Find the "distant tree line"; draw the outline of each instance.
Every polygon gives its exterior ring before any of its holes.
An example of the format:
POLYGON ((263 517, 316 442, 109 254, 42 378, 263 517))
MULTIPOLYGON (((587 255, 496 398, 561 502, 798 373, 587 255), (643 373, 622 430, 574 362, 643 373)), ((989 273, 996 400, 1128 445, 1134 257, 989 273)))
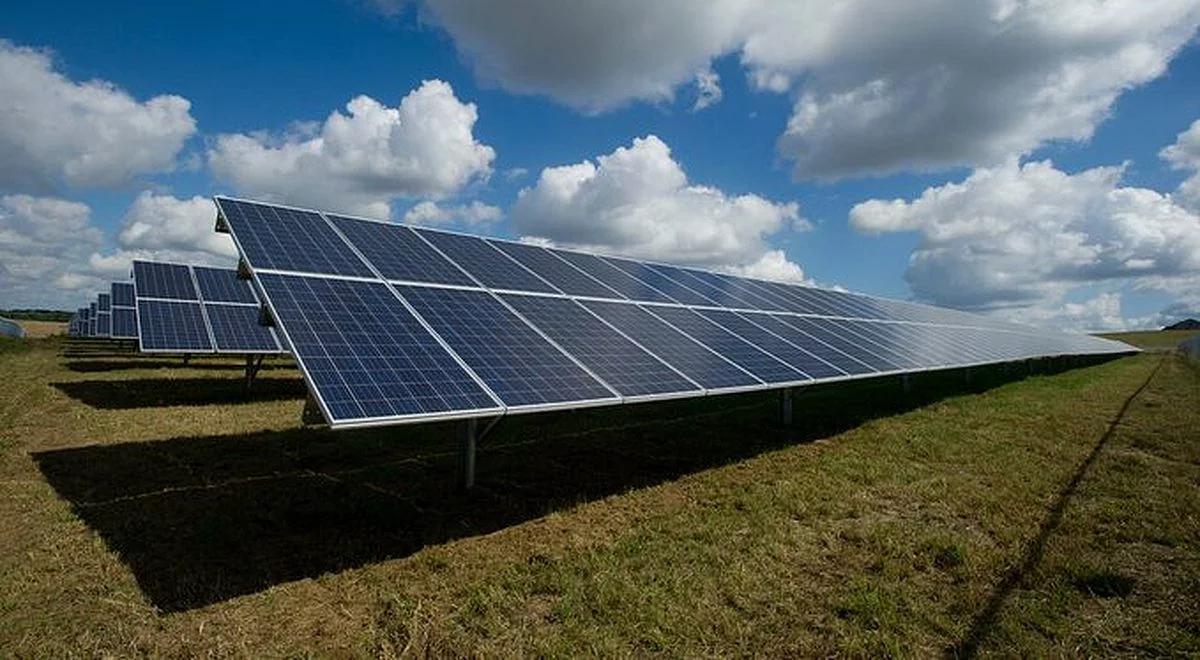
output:
POLYGON ((9 310, 0 310, 0 316, 15 320, 45 321, 66 322, 70 320, 72 312, 56 310, 36 309, 13 309, 9 310))

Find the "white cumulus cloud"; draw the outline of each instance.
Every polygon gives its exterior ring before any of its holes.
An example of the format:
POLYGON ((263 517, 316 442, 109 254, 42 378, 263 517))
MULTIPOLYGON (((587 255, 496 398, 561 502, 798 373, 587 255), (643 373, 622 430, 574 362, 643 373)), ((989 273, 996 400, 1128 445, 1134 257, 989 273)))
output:
POLYGON ((1177 197, 1196 211, 1200 213, 1200 120, 1195 120, 1187 130, 1179 134, 1175 143, 1163 149, 1161 153, 1162 158, 1177 169, 1191 172, 1191 176, 1182 183, 1177 192, 1177 197))
POLYGON ((404 222, 412 224, 439 225, 460 224, 470 226, 475 226, 491 224, 500 220, 504 216, 500 208, 477 201, 459 205, 440 205, 431 201, 423 201, 412 207, 404 216, 404 222))
MULTIPOLYGON (((921 241, 911 256, 905 276, 917 297, 939 304, 974 309, 1007 308, 1011 317, 1013 308, 1049 306, 1063 313, 1077 308, 1061 307, 1066 294, 1088 284, 1121 283, 1179 294, 1200 275, 1200 216, 1177 204, 1171 197, 1148 189, 1120 185, 1123 167, 1099 167, 1072 174, 1061 171, 1047 161, 1020 164, 1012 159, 1001 166, 976 170, 965 181, 929 188, 914 200, 871 200, 854 206, 849 217, 854 228, 868 234, 906 231, 919 233, 921 241)), ((1090 311, 1111 310, 1112 298, 1091 303, 1090 311)))
POLYGON ((707 73, 716 57, 736 54, 751 81, 758 89, 791 94, 797 99, 778 146, 800 178, 831 178, 965 165, 990 166, 1054 140, 1086 140, 1122 92, 1159 76, 1200 25, 1200 0, 913 0, 844 0, 837 2, 765 0, 719 0, 699 3, 686 0, 616 0, 594 3, 527 0, 499 3, 482 0, 425 0, 426 13, 447 31, 481 76, 514 91, 546 95, 587 112, 599 112, 635 101, 670 101, 679 87, 696 80, 704 104, 707 73))
POLYGON ((196 125, 187 99, 173 95, 160 95, 141 102, 108 81, 96 80, 76 83, 56 71, 49 52, 18 46, 0 39, 0 191, 45 192, 65 186, 86 187, 110 187, 124 185, 140 175, 173 169, 185 141, 195 133, 196 125))
POLYGON ((122 247, 130 249, 169 250, 188 252, 205 252, 218 257, 236 258, 236 250, 229 234, 221 234, 214 231, 216 208, 211 199, 199 196, 188 199, 179 199, 172 196, 146 191, 137 196, 125 215, 118 240, 122 247))
POLYGON ((517 230, 530 239, 649 259, 733 269, 791 279, 803 278, 802 270, 768 245, 766 238, 786 228, 807 229, 795 203, 777 203, 752 194, 731 196, 715 188, 689 183, 682 167, 672 157, 669 147, 653 134, 591 161, 543 169, 535 186, 522 190, 510 214, 517 230))
POLYGON ((91 224, 90 209, 86 204, 60 199, 19 194, 0 196, 0 307, 54 307, 79 298, 79 291, 99 283, 84 272, 89 254, 102 245, 103 234, 91 224))
POLYGON ((473 181, 489 177, 496 152, 489 146, 478 142, 472 132, 478 116, 475 104, 460 102, 449 83, 430 79, 404 97, 397 107, 389 107, 367 96, 357 96, 346 105, 346 113, 335 111, 320 125, 303 125, 288 133, 273 137, 260 134, 229 134, 218 136, 207 157, 216 176, 232 183, 241 193, 259 198, 379 217, 389 217, 391 200, 404 197, 440 198, 456 193, 473 181))

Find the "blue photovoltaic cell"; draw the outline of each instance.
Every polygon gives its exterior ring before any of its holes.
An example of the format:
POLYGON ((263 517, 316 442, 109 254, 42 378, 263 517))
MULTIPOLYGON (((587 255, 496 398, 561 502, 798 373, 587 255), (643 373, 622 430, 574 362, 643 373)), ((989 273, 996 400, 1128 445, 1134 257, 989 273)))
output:
POLYGON ((591 301, 580 302, 648 350, 707 389, 717 389, 748 386, 760 384, 755 378, 688 337, 682 334, 640 307, 634 304, 591 301))
POLYGON ((801 331, 780 319, 784 317, 763 313, 740 312, 745 318, 788 341, 802 347, 807 351, 850 375, 868 374, 877 371, 871 367, 801 331))
POLYGON ((185 265, 138 261, 133 261, 134 279, 138 298, 153 298, 183 300, 198 300, 196 290, 189 267, 185 265))
POLYGON ((489 241, 493 246, 502 251, 565 293, 571 295, 619 299, 625 299, 622 295, 605 286, 590 276, 567 263, 544 248, 538 246, 521 244, 504 241, 489 241))
POLYGON ((456 264, 467 271, 484 286, 499 289, 553 293, 555 290, 535 275, 482 239, 468 236, 416 229, 421 236, 428 240, 456 264))
POLYGON ((253 268, 366 277, 373 277, 372 272, 328 223, 317 213, 248 202, 217 198, 217 203, 244 256, 253 268))
POLYGON ((878 371, 892 371, 900 369, 896 364, 880 356, 858 341, 852 341, 844 337, 841 332, 826 319, 791 316, 778 316, 779 319, 807 333, 864 363, 878 371))
POLYGON ((97 316, 97 335, 102 336, 111 336, 111 317, 109 312, 99 312, 97 316))
POLYGON ((143 351, 197 352, 211 352, 212 346, 199 303, 192 302, 147 300, 143 299, 138 301, 138 313, 140 329, 140 346, 143 351))
POLYGON ((135 306, 134 287, 133 283, 113 283, 111 286, 112 306, 126 307, 131 308, 135 306))
POLYGON ((116 307, 112 313, 112 336, 115 338, 126 338, 131 339, 138 337, 137 326, 136 311, 132 308, 116 307))
POLYGON ((697 310, 700 314, 758 347, 785 361, 793 367, 813 378, 823 378, 836 377, 846 375, 843 371, 819 358, 811 352, 782 339, 734 312, 721 310, 697 310))
POLYGON ((111 294, 107 293, 100 293, 98 296, 98 310, 104 312, 111 312, 111 294))
POLYGON ((213 334, 216 350, 222 352, 268 353, 279 352, 280 348, 270 328, 259 324, 260 307, 245 305, 205 304, 205 310, 213 334))
POLYGON ((621 270, 627 274, 645 283, 679 303, 694 305, 714 305, 718 303, 702 295, 664 274, 657 269, 643 263, 629 260, 610 257, 602 257, 605 261, 621 270))
POLYGON ((922 361, 905 346, 894 346, 888 337, 882 335, 870 324, 859 326, 850 326, 846 320, 825 320, 831 330, 846 340, 858 345, 902 369, 912 369, 924 366, 922 361))
POLYGON ((503 298, 532 323, 622 395, 628 397, 685 392, 700 392, 698 387, 572 300, 552 297, 503 294, 503 298))
POLYGON ((500 407, 383 283, 348 281, 283 275, 258 272, 257 277, 279 325, 287 335, 297 360, 304 368, 310 384, 324 404, 333 424, 384 418, 456 412, 498 411, 500 407))
POLYGON ((406 286, 399 286, 398 291, 501 400, 509 407, 615 398, 614 394, 490 294, 484 291, 406 286))
POLYGON ((729 275, 721 275, 722 278, 735 284, 738 288, 754 295, 759 299, 769 301, 777 310, 798 312, 794 298, 783 293, 776 288, 769 286, 770 282, 729 275))
POLYGON ((328 217, 346 237, 387 280, 439 283, 475 286, 474 282, 458 268, 426 243, 410 228, 394 224, 354 219, 333 215, 328 217))
POLYGON ((670 298, 641 281, 633 277, 597 256, 589 254, 547 248, 549 252, 559 257, 631 300, 659 302, 674 302, 670 298))
POLYGON ((672 266, 655 264, 653 268, 678 281, 700 292, 706 297, 714 301, 714 305, 734 308, 763 309, 763 302, 740 293, 731 287, 719 282, 715 283, 701 277, 698 272, 672 266))
POLYGON ((884 324, 876 322, 854 321, 836 321, 835 324, 845 329, 847 333, 854 333, 871 341, 885 349, 882 353, 885 357, 908 368, 927 367, 949 364, 953 364, 953 360, 941 357, 934 346, 928 345, 924 339, 928 335, 921 334, 921 339, 913 341, 911 336, 898 330, 894 324, 884 324), (892 358, 892 353, 902 359, 897 360, 892 358))
POLYGON ((679 269, 684 271, 689 275, 708 284, 714 288, 737 300, 743 301, 753 309, 781 311, 789 311, 787 304, 769 292, 765 292, 758 288, 747 286, 741 279, 726 275, 691 269, 679 269))
POLYGON ((192 266, 203 302, 222 302, 256 304, 259 302, 254 294, 249 280, 238 279, 237 270, 197 266, 192 266))
POLYGON ((693 310, 677 307, 656 306, 648 308, 651 312, 706 346, 750 372, 765 383, 784 383, 809 380, 809 377, 729 331, 701 316, 693 310))

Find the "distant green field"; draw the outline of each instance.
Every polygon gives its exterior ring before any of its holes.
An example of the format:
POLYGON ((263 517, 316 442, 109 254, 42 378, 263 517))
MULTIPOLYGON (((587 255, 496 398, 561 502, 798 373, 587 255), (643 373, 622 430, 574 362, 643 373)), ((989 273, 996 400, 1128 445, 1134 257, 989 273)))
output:
POLYGON ((1157 331, 1141 331, 1117 333, 1105 333, 1098 336, 1125 342, 1143 349, 1152 350, 1171 350, 1190 337, 1200 333, 1200 331, 1190 330, 1159 330, 1157 331))
POLYGON ((269 362, 253 395, 244 394, 236 360, 198 359, 184 369, 178 360, 83 349, 61 338, 28 340, 23 351, 0 354, 0 655, 11 656, 517 656, 968 655, 977 652, 1006 656, 1200 655, 1200 370, 1174 355, 1146 353, 1075 370, 1024 378, 1024 370, 920 375, 908 393, 893 378, 803 391, 796 400, 796 427, 779 426, 773 397, 755 394, 507 419, 480 445, 478 490, 467 496, 454 490, 457 457, 452 425, 423 426, 336 433, 298 426, 305 389, 287 361, 269 362))

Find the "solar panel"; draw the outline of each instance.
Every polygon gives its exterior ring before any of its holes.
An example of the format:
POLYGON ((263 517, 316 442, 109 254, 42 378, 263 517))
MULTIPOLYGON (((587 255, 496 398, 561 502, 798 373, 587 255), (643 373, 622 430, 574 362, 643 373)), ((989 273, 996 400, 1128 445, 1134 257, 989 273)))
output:
POLYGON ((136 312, 134 308, 114 307, 111 320, 112 328, 112 336, 115 338, 132 339, 138 337, 136 312))
POLYGON ((474 286, 473 280, 421 238, 410 228, 395 224, 355 219, 332 215, 327 216, 342 233, 379 271, 385 279, 397 281, 422 282, 474 286))
POLYGON ((800 346, 820 359, 849 375, 863 375, 873 373, 877 370, 832 346, 784 321, 784 317, 765 313, 741 312, 740 315, 761 327, 793 344, 800 346))
POLYGON ((558 257, 619 293, 624 297, 631 300, 655 302, 673 302, 672 299, 643 282, 633 277, 597 256, 578 252, 546 248, 549 252, 558 257))
POLYGON ((721 300, 724 306, 752 309, 786 311, 786 307, 776 304, 768 299, 738 285, 734 281, 712 273, 667 266, 655 266, 661 270, 701 290, 709 297, 721 300))
POLYGON ((522 315, 624 397, 630 398, 679 393, 699 393, 700 388, 664 362, 648 352, 572 300, 553 297, 506 294, 501 297, 522 315))
POLYGON ((541 292, 556 292, 553 288, 534 274, 481 238, 419 229, 415 231, 486 287, 511 290, 541 292))
POLYGON ((100 293, 98 296, 98 300, 97 305, 98 311, 105 312, 111 312, 111 294, 107 293, 100 293))
POLYGON ((280 347, 271 328, 261 325, 259 321, 261 311, 257 306, 204 303, 204 311, 211 328, 216 352, 262 354, 280 352, 280 347))
POLYGON ((680 283, 647 264, 628 260, 610 257, 602 257, 605 261, 677 302, 694 305, 712 305, 717 303, 692 289, 687 287, 685 283, 680 283))
POLYGON ((490 240, 491 244, 566 294, 580 296, 623 299, 624 297, 581 270, 576 268, 544 248, 537 246, 490 240))
POLYGON ((581 303, 610 324, 704 388, 711 390, 743 388, 761 384, 759 380, 728 360, 676 330, 641 307, 632 304, 596 301, 586 301, 581 303))
POLYGON ((801 345, 791 343, 732 311, 716 310, 698 310, 701 315, 756 346, 765 350, 811 378, 831 378, 845 375, 844 371, 825 361, 801 345))
POLYGON ((202 298, 205 303, 216 302, 243 303, 257 305, 258 301, 255 296, 248 280, 239 279, 236 270, 198 266, 192 268, 202 298))
POLYGON ((660 306, 646 308, 652 313, 752 374, 764 383, 793 383, 811 379, 806 375, 786 363, 700 315, 695 311, 684 308, 660 306))
MULTIPOLYGON (((952 311, 836 291, 617 258, 219 198, 219 226, 229 230, 259 287, 247 287, 227 313, 242 323, 253 314, 255 293, 261 294, 276 323, 280 340, 290 346, 328 422, 341 426, 477 416, 604 403, 787 386, 809 382, 1074 352, 1118 352, 1129 347, 1099 339, 1053 334, 952 311)), ((199 283, 212 331, 221 334, 214 304, 217 286, 199 283)))
POLYGON ((134 308, 135 304, 135 298, 134 285, 131 283, 112 283, 111 287, 112 305, 116 307, 134 308))
POLYGON ((386 419, 394 421, 499 413, 504 409, 421 323, 383 283, 316 278, 258 272, 257 277, 275 317, 330 423, 337 426, 358 425, 386 419))
POLYGON ((213 348, 200 304, 195 302, 139 299, 138 304, 138 313, 140 350, 144 352, 211 352, 213 348))
POLYGON ((133 271, 137 298, 169 299, 180 300, 197 300, 196 288, 188 265, 140 261, 133 261, 133 271))
POLYGON ((800 316, 777 316, 779 320, 785 322, 846 354, 880 372, 895 371, 901 369, 898 365, 857 342, 845 338, 832 323, 829 319, 798 317, 800 316))
POLYGON ((926 359, 916 353, 911 346, 895 341, 873 324, 869 323, 853 324, 847 321, 831 319, 824 321, 843 337, 879 356, 902 369, 918 369, 929 365, 926 359))
POLYGON ((97 336, 106 337, 111 337, 111 317, 110 312, 98 312, 97 317, 96 332, 97 336))
POLYGON ((439 335, 508 407, 544 405, 566 402, 606 401, 612 404, 618 400, 614 394, 487 291, 401 286, 397 290, 435 330, 439 335))
POLYGON ((296 272, 372 277, 371 271, 321 215, 313 212, 218 197, 216 201, 220 213, 228 225, 242 253, 254 267, 296 272))

